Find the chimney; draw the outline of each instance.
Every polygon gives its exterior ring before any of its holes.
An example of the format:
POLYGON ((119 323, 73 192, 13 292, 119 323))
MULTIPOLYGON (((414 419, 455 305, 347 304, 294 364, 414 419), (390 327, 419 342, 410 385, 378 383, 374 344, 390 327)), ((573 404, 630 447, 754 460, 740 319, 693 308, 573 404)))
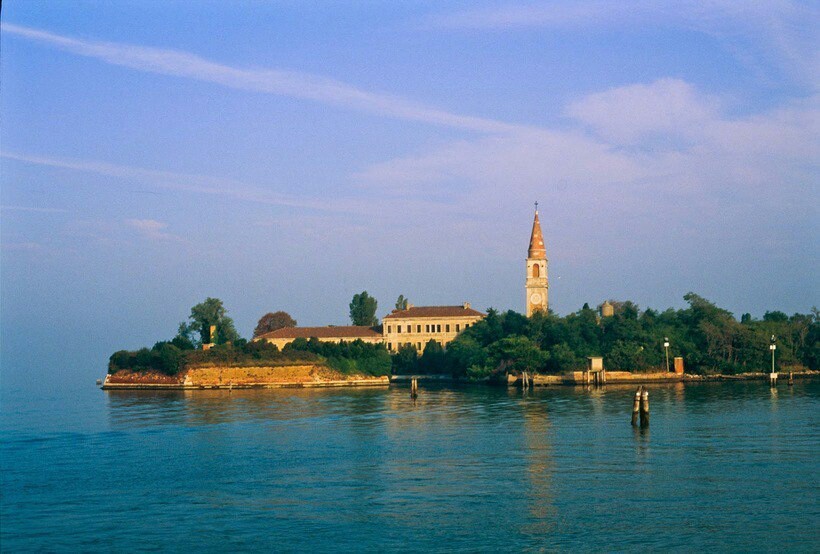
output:
POLYGON ((466 310, 471 308, 471 304, 468 302, 464 302, 463 304, 463 308, 466 310))

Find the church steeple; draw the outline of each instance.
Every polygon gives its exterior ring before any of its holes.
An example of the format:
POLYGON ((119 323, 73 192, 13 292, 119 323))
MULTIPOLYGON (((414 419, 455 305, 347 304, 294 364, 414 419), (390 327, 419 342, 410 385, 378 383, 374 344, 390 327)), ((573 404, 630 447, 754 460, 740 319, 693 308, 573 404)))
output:
POLYGON ((528 252, 525 287, 526 291, 526 314, 529 318, 535 311, 548 311, 548 280, 546 251, 538 213, 538 203, 535 202, 535 212, 532 229, 528 252))
POLYGON ((544 242, 537 209, 537 201, 530 241, 528 252, 528 258, 546 258, 546 253, 544 242))

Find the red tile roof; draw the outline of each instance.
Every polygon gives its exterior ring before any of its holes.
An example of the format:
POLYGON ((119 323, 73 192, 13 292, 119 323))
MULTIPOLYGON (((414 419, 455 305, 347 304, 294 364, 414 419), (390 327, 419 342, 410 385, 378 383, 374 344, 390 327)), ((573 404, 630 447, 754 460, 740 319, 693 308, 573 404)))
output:
POLYGON ((414 306, 404 310, 396 310, 384 317, 385 320, 390 319, 419 318, 463 317, 484 317, 485 314, 464 306, 414 306))
POLYGON ((287 327, 278 329, 261 335, 256 338, 269 339, 287 339, 304 338, 308 339, 312 337, 320 338, 338 338, 354 340, 358 338, 366 339, 381 338, 382 334, 378 332, 371 327, 365 326, 327 326, 323 327, 287 327))

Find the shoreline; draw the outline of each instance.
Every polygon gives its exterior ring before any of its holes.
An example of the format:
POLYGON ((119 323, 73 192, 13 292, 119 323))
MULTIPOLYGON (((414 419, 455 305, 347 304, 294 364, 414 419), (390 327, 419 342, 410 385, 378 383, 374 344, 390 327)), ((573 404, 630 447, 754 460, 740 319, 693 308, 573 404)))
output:
MULTIPOLYGON (((163 382, 151 381, 151 375, 139 374, 119 375, 115 381, 111 380, 112 375, 108 375, 99 387, 103 390, 233 390, 295 388, 371 387, 375 386, 408 385, 413 378, 421 382, 448 384, 475 384, 518 387, 523 383, 520 376, 508 376, 507 381, 471 380, 444 374, 422 375, 397 375, 376 377, 331 375, 335 378, 322 377, 313 371, 299 379, 275 378, 277 367, 258 367, 254 368, 208 368, 210 372, 219 374, 219 379, 195 374, 199 369, 193 369, 175 378, 163 376, 157 378, 163 382), (230 371, 232 376, 225 380, 221 375, 230 371), (235 380, 237 371, 246 373, 235 380), (263 375, 249 371, 250 369, 267 373, 263 375)), ((719 374, 706 375, 666 373, 636 373, 608 371, 604 384, 619 385, 634 384, 686 383, 769 380, 769 374, 757 372, 733 375, 719 374)), ((583 371, 560 375, 530 375, 532 386, 593 386, 586 379, 583 371)), ((803 370, 791 372, 794 379, 810 379, 820 377, 820 371, 803 370)), ((781 380, 788 380, 788 372, 778 374, 781 380)))

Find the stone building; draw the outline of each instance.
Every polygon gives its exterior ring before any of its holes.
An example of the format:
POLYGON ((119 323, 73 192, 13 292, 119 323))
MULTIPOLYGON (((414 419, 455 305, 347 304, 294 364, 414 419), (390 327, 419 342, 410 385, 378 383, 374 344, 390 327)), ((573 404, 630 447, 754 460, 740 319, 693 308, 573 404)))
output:
POLYGON ((548 263, 536 202, 536 207, 526 263, 526 316, 530 317, 535 311, 548 311, 548 263))
POLYGON ((483 318, 485 314, 472 309, 469 303, 458 306, 435 306, 417 307, 410 305, 404 310, 395 310, 383 318, 383 334, 388 350, 396 351, 402 346, 414 346, 417 350, 422 351, 425 345, 432 339, 444 347, 461 332, 483 318))
POLYGON ((298 338, 308 339, 315 337, 321 341, 337 343, 343 341, 350 342, 359 339, 366 343, 383 343, 383 335, 375 328, 364 326, 326 326, 324 327, 291 327, 281 328, 261 335, 254 340, 266 340, 281 349, 286 345, 298 338))
POLYGON ((468 302, 460 306, 435 306, 417 307, 410 305, 404 310, 394 310, 384 318, 381 332, 376 328, 364 326, 292 327, 279 329, 259 336, 256 340, 266 340, 281 349, 298 338, 310 339, 314 337, 321 341, 338 343, 343 340, 349 342, 357 340, 372 344, 385 343, 389 351, 397 351, 402 345, 413 345, 419 352, 423 350, 428 341, 433 340, 444 346, 452 340, 462 331, 483 318, 485 314, 472 309, 468 302))

